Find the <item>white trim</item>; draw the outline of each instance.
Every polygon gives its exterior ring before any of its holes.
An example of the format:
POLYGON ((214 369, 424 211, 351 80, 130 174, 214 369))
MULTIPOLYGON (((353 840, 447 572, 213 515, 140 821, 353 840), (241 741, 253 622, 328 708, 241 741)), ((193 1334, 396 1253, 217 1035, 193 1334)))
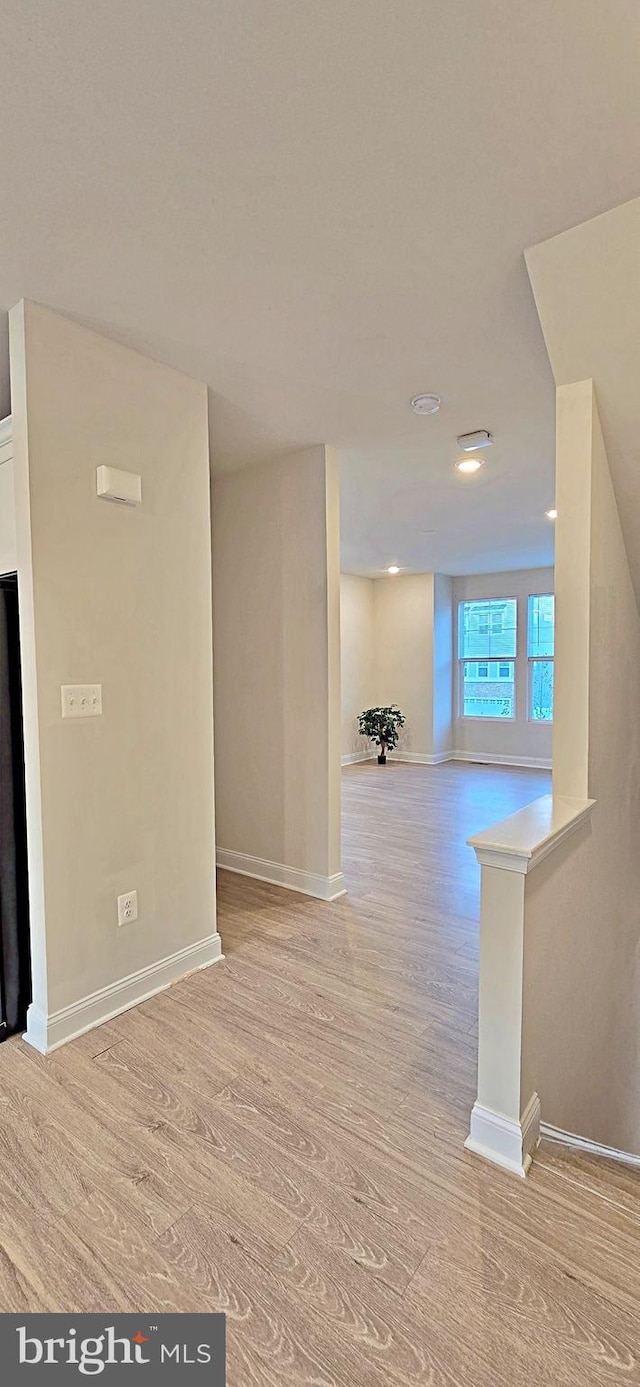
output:
POLYGON ((466 1148, 475 1154, 522 1178, 526 1176, 531 1164, 532 1154, 540 1139, 540 1101, 534 1092, 519 1121, 511 1120, 476 1101, 472 1110, 469 1135, 464 1143, 466 1148))
POLYGON ((326 876, 219 847, 216 850, 216 860, 218 868, 230 871, 308 895, 326 901, 332 901, 346 893, 346 883, 342 872, 326 876))
POLYGON ((46 1054, 167 988, 187 974, 209 966, 223 958, 221 939, 217 932, 208 937, 107 986, 47 1016, 33 1002, 27 1012, 27 1027, 24 1039, 41 1053, 46 1054))
MULTIPOLYGON (((459 719, 465 723, 474 723, 481 724, 490 723, 495 725, 504 724, 513 724, 517 721, 515 711, 513 714, 506 716, 483 714, 459 714, 459 719)), ((508 662, 516 664, 512 659, 508 662)), ((461 663, 466 663, 469 661, 465 661, 461 663)))
POLYGON ((453 759, 453 753, 448 751, 434 754, 416 753, 401 751, 395 751, 393 752, 387 752, 387 759, 400 762, 424 764, 427 765, 436 765, 453 759))
MULTIPOLYGON (((505 755, 494 753, 485 753, 462 750, 453 750, 434 754, 418 753, 401 751, 387 752, 387 760, 432 765, 454 761, 489 765, 548 770, 552 769, 552 762, 550 758, 541 758, 505 755)), ((341 757, 342 766, 359 762, 377 760, 377 753, 354 753, 341 757)))
POLYGON ((589 820, 595 801, 559 796, 547 795, 539 798, 521 810, 469 839, 467 844, 474 848, 478 862, 484 866, 501 868, 508 871, 528 874, 565 839, 589 820))
POLYGON ((0 420, 0 464, 11 461, 13 457, 13 442, 12 415, 0 420))
POLYGON ((460 751, 456 750, 449 754, 452 759, 456 761, 477 763, 481 764, 498 765, 537 769, 552 769, 552 760, 548 758, 542 758, 506 755, 494 753, 486 753, 464 750, 460 751))
POLYGON ((546 1123, 541 1123, 539 1135, 553 1142, 565 1145, 578 1150, 634 1167, 640 1167, 640 1155, 624 1152, 570 1133, 546 1123))

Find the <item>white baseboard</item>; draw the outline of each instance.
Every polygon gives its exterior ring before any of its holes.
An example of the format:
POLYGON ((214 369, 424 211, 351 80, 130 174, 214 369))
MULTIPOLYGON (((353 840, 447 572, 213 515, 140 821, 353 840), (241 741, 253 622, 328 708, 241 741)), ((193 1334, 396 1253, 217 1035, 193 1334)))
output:
POLYGON ((453 751, 448 758, 457 761, 493 765, 501 765, 525 768, 544 769, 552 769, 552 762, 550 758, 537 758, 518 756, 510 756, 499 754, 474 752, 466 751, 453 751))
POLYGON ((170 986, 188 973, 207 967, 223 958, 220 934, 216 933, 113 983, 48 1016, 32 1003, 27 1012, 27 1026, 24 1039, 41 1053, 47 1054, 71 1040, 120 1014, 170 986))
POLYGON ((471 1115, 470 1132, 465 1144, 467 1149, 502 1168, 523 1178, 527 1173, 531 1164, 532 1154, 540 1139, 540 1103, 538 1095, 533 1094, 519 1121, 510 1120, 500 1114, 475 1102, 471 1115))
POLYGON ((395 751, 387 754, 387 759, 400 762, 412 763, 430 765, 434 765, 449 761, 454 758, 452 752, 444 752, 433 754, 417 753, 401 751, 395 751))
MULTIPOLYGON (((460 750, 454 750, 432 754, 403 751, 387 752, 387 760, 428 765, 434 765, 452 761, 519 768, 543 769, 552 770, 552 762, 550 758, 539 758, 460 750)), ((364 761, 375 761, 378 753, 355 753, 342 759, 342 766, 364 761)))
POLYGON ((575 1149, 590 1154, 616 1161, 620 1163, 634 1167, 640 1167, 640 1155, 625 1152, 594 1142, 545 1123, 540 1124, 540 1136, 549 1140, 575 1149))
POLYGON ((342 872, 327 877, 232 850, 216 848, 216 861, 219 868, 257 879, 327 901, 332 901, 346 893, 346 883, 342 872))

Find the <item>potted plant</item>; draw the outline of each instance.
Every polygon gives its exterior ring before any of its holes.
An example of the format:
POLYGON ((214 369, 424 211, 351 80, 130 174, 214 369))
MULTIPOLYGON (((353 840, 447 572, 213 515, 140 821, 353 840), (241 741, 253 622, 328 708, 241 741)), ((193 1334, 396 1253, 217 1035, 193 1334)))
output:
POLYGON ((386 764, 386 754, 387 748, 393 750, 398 744, 400 727, 404 726, 405 718, 396 704, 385 707, 376 707, 366 710, 359 715, 358 719, 360 735, 366 736, 381 748, 378 757, 378 763, 382 765, 386 764))

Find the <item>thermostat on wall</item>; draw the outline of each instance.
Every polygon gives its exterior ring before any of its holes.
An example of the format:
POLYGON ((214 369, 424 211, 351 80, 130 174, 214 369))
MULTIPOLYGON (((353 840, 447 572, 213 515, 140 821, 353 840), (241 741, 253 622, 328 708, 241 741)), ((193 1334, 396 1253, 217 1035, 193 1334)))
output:
POLYGON ((141 475, 102 465, 97 468, 97 495, 104 499, 123 504, 132 505, 140 504, 142 499, 141 475))

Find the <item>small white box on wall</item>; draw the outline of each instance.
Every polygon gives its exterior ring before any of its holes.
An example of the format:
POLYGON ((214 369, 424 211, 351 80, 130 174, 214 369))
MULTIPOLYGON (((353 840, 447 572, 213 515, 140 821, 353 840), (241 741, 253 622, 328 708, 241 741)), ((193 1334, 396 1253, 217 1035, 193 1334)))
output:
POLYGON ((97 468, 97 495, 103 499, 126 505, 136 505, 142 502, 142 490, 141 475, 102 465, 97 468))

